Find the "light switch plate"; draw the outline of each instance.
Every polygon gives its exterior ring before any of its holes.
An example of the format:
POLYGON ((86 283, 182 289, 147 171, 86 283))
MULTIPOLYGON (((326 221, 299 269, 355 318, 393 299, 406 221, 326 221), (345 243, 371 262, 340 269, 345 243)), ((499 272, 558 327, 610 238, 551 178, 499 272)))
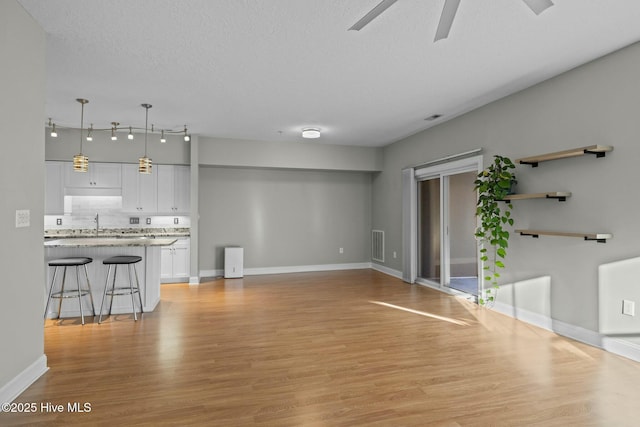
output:
POLYGON ((151 224, 151 218, 146 218, 146 224, 149 225, 151 224))
POLYGON ((139 224, 139 217, 130 217, 129 220, 130 220, 130 224, 139 224))
POLYGON ((15 227, 18 228, 25 227, 29 227, 30 225, 30 210, 16 210, 15 217, 15 227))

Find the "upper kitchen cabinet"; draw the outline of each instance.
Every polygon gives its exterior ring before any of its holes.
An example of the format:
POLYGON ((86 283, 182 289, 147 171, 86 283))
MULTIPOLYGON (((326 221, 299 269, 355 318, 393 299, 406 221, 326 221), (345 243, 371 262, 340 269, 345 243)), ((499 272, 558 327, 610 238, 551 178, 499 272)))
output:
POLYGON ((46 161, 46 170, 45 177, 46 181, 45 186, 45 215, 62 215, 64 212, 64 169, 67 163, 56 161, 46 161))
POLYGON ((158 202, 158 213, 189 213, 190 209, 190 170, 189 166, 168 165, 157 165, 158 202))
POLYGON ((91 162, 87 172, 74 172, 72 163, 66 163, 64 181, 65 187, 72 188, 121 188, 121 164, 117 163, 105 163, 91 162))
POLYGON ((123 211, 130 212, 136 212, 155 213, 158 207, 157 202, 157 190, 158 176, 155 170, 150 174, 141 174, 138 170, 138 164, 122 164, 122 203, 123 211))

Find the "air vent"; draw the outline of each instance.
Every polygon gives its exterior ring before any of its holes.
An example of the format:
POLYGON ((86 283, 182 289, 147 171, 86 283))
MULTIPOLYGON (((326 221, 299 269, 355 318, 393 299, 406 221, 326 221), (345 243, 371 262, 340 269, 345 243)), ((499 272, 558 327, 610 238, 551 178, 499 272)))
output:
POLYGON ((378 230, 372 230, 372 261, 384 262, 384 231, 378 230))

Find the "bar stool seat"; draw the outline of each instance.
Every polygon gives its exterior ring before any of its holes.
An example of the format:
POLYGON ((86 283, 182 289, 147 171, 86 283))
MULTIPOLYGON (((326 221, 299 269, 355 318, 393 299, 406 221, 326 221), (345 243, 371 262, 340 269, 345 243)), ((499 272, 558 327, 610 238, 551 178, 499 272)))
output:
POLYGON ((138 277, 135 264, 141 261, 142 257, 138 256, 120 255, 107 258, 102 263, 109 266, 106 278, 104 291, 100 309, 99 324, 102 320, 104 303, 107 295, 110 295, 109 315, 111 315, 114 295, 131 295, 132 308, 134 317, 134 321, 137 321, 134 293, 138 294, 139 305, 141 314, 144 313, 138 277), (129 286, 116 286, 117 269, 119 265, 127 265, 128 269, 129 286), (109 290, 109 278, 113 266, 113 281, 109 290), (131 268, 132 264, 135 277, 135 287, 131 277, 131 268))
POLYGON ((62 300, 68 298, 77 298, 79 302, 80 312, 82 325, 85 325, 82 297, 89 295, 93 314, 95 317, 95 309, 86 265, 94 260, 88 257, 69 257, 65 258, 49 260, 48 265, 55 268, 44 313, 44 318, 46 319, 50 303, 52 298, 56 298, 60 299, 58 307, 58 320, 60 317, 62 304, 62 300), (68 267, 75 267, 77 288, 75 289, 65 289, 66 275, 68 267), (54 292, 55 283, 57 272, 59 267, 63 267, 63 276, 60 291, 54 292), (83 288, 80 283, 80 276, 78 270, 80 266, 84 267, 86 288, 83 288))

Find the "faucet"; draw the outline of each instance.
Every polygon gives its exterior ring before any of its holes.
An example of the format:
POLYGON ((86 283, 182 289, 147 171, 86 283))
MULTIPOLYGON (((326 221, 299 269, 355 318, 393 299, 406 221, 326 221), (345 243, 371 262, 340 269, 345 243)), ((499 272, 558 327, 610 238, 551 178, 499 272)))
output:
POLYGON ((96 224, 96 228, 95 233, 96 237, 98 237, 99 229, 99 215, 97 212, 94 220, 96 224))

